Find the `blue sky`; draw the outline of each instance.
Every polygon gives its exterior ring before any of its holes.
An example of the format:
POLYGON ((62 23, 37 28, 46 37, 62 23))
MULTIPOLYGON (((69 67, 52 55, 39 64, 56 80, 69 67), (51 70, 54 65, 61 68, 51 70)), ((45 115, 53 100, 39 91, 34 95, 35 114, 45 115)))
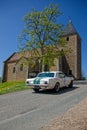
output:
POLYGON ((17 38, 20 34, 20 33, 24 27, 23 16, 25 16, 27 12, 29 12, 33 9, 31 8, 36 8, 38 11, 43 9, 47 6, 52 2, 52 3, 59 4, 60 6, 60 11, 64 13, 63 15, 59 17, 59 22, 60 22, 64 25, 66 25, 68 23, 69 19, 70 16, 72 21, 77 31, 81 37, 82 39, 82 70, 85 76, 87 77, 87 40, 87 8, 87 4, 86 0, 74 0, 76 1, 70 0, 33 0, 0 0, 0 77, 2 74, 3 66, 3 62, 13 53, 19 51, 18 47, 19 43, 17 38))

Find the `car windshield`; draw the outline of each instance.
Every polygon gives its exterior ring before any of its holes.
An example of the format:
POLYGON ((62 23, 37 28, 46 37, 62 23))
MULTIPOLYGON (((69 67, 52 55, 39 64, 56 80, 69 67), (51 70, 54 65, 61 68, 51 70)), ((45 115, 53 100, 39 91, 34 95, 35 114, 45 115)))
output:
POLYGON ((54 73, 42 73, 38 74, 37 78, 38 77, 54 77, 54 73))

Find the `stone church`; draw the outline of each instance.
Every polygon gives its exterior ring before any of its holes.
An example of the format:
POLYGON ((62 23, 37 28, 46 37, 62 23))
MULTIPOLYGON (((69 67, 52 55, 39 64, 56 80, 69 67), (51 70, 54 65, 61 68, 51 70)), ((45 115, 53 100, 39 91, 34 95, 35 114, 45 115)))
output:
MULTIPOLYGON (((71 76, 71 75, 76 79, 81 79, 81 40, 80 36, 73 25, 71 21, 70 20, 66 27, 62 36, 63 37, 65 38, 68 43, 68 45, 72 50, 72 52, 67 56, 62 56, 62 58, 56 59, 55 58, 54 64, 55 62, 55 66, 54 66, 49 69, 53 71, 57 71, 59 70, 64 72, 67 76, 71 76)), ((35 67, 33 67, 33 69, 28 66, 23 65, 21 61, 22 61, 22 59, 20 53, 21 52, 15 52, 17 53, 13 53, 8 59, 4 61, 3 70, 3 74, 2 78, 3 82, 14 81, 21 81, 26 80, 26 78, 30 77, 34 77, 35 75, 41 71, 40 68, 39 63, 37 62, 35 67)), ((26 54, 25 59, 26 61, 27 59, 29 55, 30 54, 26 54)), ((46 69, 48 68, 46 67, 45 67, 46 69)))

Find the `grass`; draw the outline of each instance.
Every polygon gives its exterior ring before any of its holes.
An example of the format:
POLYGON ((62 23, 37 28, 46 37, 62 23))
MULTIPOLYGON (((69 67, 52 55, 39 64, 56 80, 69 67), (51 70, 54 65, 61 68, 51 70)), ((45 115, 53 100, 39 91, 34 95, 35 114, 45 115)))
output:
POLYGON ((18 91, 20 91, 24 90, 29 89, 29 86, 26 86, 25 81, 18 81, 20 82, 16 81, 12 81, 14 82, 10 82, 0 83, 0 95, 13 92, 18 91))

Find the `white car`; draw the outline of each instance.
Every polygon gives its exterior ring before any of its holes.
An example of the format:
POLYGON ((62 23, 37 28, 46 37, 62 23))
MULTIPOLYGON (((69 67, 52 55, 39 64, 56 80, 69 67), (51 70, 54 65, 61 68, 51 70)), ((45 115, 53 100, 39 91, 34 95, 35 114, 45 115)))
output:
POLYGON ((72 77, 67 77, 63 72, 59 71, 52 71, 48 72, 42 72, 38 74, 35 78, 26 79, 26 85, 32 86, 33 90, 36 92, 37 92, 41 89, 52 89, 56 92, 58 92, 61 87, 66 87, 64 86, 68 87, 72 87, 73 86, 73 82, 74 78, 72 77))

